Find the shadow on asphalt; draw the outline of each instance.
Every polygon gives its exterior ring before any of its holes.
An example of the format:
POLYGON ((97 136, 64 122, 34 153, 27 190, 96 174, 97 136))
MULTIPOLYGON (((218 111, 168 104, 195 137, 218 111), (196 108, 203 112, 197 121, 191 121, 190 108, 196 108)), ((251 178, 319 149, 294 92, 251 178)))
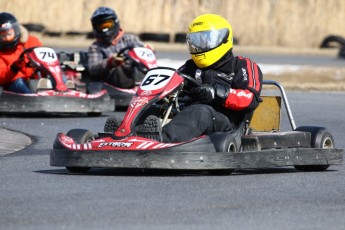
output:
MULTIPOLYGON (((286 167, 282 168, 274 168, 256 169, 240 170, 236 170, 231 173, 231 170, 209 171, 200 171, 194 170, 190 171, 186 170, 158 170, 128 169, 118 169, 92 168, 89 172, 85 173, 73 173, 63 168, 48 170, 39 170, 34 172, 45 174, 68 175, 91 176, 137 176, 164 177, 169 176, 167 177, 196 176, 237 176, 260 175, 274 174, 297 173, 306 173, 297 170, 292 167, 286 167)), ((338 171, 336 170, 327 170, 326 172, 338 171)))

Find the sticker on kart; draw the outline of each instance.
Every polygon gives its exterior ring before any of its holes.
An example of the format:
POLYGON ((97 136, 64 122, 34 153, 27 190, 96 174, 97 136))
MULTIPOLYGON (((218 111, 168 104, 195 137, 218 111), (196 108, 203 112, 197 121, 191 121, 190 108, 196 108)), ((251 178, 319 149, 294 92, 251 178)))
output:
POLYGON ((144 91, 151 91, 162 90, 166 87, 169 82, 169 81, 174 74, 175 72, 174 70, 166 69, 158 69, 156 70, 152 70, 148 72, 148 73, 143 80, 140 86, 140 89, 144 91))
POLYGON ((39 61, 47 63, 54 62, 58 60, 57 56, 55 52, 52 48, 46 47, 38 47, 34 49, 34 52, 37 59, 39 61))
POLYGON ((155 61, 156 59, 154 52, 152 50, 142 47, 137 47, 133 48, 133 51, 137 57, 141 58, 143 60, 148 61, 152 62, 150 61, 155 61))

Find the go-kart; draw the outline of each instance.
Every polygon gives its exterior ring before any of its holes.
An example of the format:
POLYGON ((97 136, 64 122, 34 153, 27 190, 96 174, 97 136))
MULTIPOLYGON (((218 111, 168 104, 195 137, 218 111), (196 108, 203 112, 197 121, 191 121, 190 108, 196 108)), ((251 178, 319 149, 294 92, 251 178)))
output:
POLYGON ((88 63, 87 52, 80 51, 72 53, 67 53, 61 52, 59 55, 62 68, 66 76, 70 80, 81 90, 85 90, 85 92, 97 92, 103 89, 107 90, 111 98, 115 100, 116 106, 119 108, 126 108, 137 90, 138 86, 148 70, 158 66, 155 54, 151 49, 143 47, 136 47, 130 46, 122 49, 116 54, 117 58, 122 59, 131 64, 131 68, 136 79, 136 85, 132 88, 120 88, 106 82, 101 82, 97 79, 90 77, 87 68, 88 63))
POLYGON ((99 115, 103 112, 110 111, 114 111, 115 106, 115 102, 111 99, 106 90, 102 90, 94 94, 89 94, 76 90, 74 84, 69 81, 64 81, 59 61, 55 52, 52 48, 46 47, 32 47, 23 51, 18 60, 25 60, 29 66, 34 69, 34 74, 27 84, 33 93, 28 94, 24 94, 7 91, 1 88, 0 93, 0 112, 7 113, 66 113, 70 114, 81 113, 86 113, 90 115, 99 115))
POLYGON ((229 173, 236 169, 246 169, 288 166, 294 166, 297 170, 312 171, 319 171, 326 170, 330 165, 342 163, 342 149, 336 149, 332 135, 325 127, 307 126, 296 127, 284 89, 278 82, 264 80, 263 85, 278 86, 280 96, 261 96, 262 101, 254 113, 245 115, 242 121, 238 124, 236 129, 228 132, 219 132, 198 137, 191 140, 179 143, 164 143, 136 135, 136 128, 147 115, 153 113, 161 118, 163 127, 177 112, 192 103, 185 86, 189 84, 199 84, 194 78, 180 73, 174 69, 160 67, 149 70, 131 101, 123 120, 119 126, 114 125, 114 131, 94 134, 86 129, 72 129, 66 134, 58 133, 50 155, 50 166, 66 167, 71 172, 86 172, 92 168, 108 168, 182 170, 200 170, 212 173, 225 172, 229 173), (281 97, 286 108, 292 131, 279 131, 280 125, 281 97))

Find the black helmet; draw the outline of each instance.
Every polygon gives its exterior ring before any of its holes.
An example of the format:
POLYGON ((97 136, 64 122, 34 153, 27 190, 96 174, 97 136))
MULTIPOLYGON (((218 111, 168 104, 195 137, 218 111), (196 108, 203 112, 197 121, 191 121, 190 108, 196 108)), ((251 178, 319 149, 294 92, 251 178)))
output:
POLYGON ((12 14, 4 12, 0 12, 0 50, 2 50, 9 49, 14 47, 18 44, 20 37, 20 28, 19 23, 15 17, 12 14))
POLYGON ((95 37, 101 39, 101 41, 111 43, 114 38, 118 35, 120 28, 119 20, 114 10, 111 9, 107 7, 100 7, 95 10, 91 17, 91 21, 95 37))

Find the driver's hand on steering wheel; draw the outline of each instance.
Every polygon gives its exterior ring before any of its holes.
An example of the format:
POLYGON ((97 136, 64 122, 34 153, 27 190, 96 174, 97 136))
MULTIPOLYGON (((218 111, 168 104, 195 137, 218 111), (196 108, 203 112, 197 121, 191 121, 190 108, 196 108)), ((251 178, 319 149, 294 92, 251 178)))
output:
POLYGON ((107 66, 110 68, 112 68, 123 65, 124 63, 124 59, 123 57, 119 57, 115 55, 110 57, 109 57, 107 62, 107 66))
POLYGON ((199 101, 199 102, 207 104, 211 102, 215 99, 215 88, 211 85, 207 84, 203 84, 203 85, 196 87, 191 90, 191 94, 193 98, 199 101))
POLYGON ((17 60, 11 64, 10 68, 12 72, 17 73, 21 70, 25 68, 27 65, 27 64, 24 59, 25 58, 21 58, 17 60))

